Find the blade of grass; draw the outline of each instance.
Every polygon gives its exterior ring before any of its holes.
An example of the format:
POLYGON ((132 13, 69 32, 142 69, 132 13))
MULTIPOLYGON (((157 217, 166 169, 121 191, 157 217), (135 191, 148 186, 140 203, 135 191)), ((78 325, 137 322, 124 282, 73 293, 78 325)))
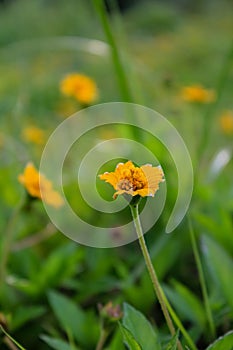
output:
POLYGON ((228 51, 226 54, 223 64, 218 77, 215 90, 216 90, 216 99, 213 103, 208 105, 206 112, 204 116, 204 122, 202 134, 197 153, 200 162, 205 162, 205 155, 207 147, 209 143, 211 133, 211 129, 210 127, 211 123, 210 119, 213 114, 215 109, 219 102, 224 89, 226 83, 229 78, 233 63, 233 42, 232 42, 228 51))
POLYGON ((210 305, 209 300, 206 283, 205 280, 203 269, 201 261, 195 236, 193 227, 192 222, 189 216, 190 215, 187 215, 189 231, 193 252, 197 267, 199 278, 200 283, 202 292, 205 309, 206 311, 207 319, 212 340, 215 339, 216 333, 213 317, 210 305))
POLYGON ((15 208, 7 224, 7 226, 5 230, 0 253, 1 253, 0 272, 0 290, 3 290, 3 286, 5 281, 7 266, 9 255, 11 250, 11 246, 13 242, 15 232, 14 230, 16 221, 20 211, 22 208, 25 201, 23 197, 18 205, 15 208))
POLYGON ((120 51, 115 39, 111 25, 108 18, 103 0, 93 0, 93 3, 99 16, 101 23, 103 29, 111 49, 112 54, 112 58, 115 69, 116 74, 118 81, 119 86, 122 96, 123 101, 126 102, 133 102, 133 100, 126 74, 121 58, 120 51))

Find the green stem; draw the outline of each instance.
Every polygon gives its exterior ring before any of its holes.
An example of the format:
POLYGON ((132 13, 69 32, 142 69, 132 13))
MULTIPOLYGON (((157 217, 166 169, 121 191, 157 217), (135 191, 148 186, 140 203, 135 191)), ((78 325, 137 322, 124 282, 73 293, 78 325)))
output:
POLYGON ((112 59, 114 64, 116 75, 121 93, 122 93, 122 97, 124 102, 133 102, 133 100, 125 71, 122 62, 121 63, 120 51, 118 48, 116 41, 114 37, 112 29, 107 16, 103 0, 93 0, 93 2, 98 14, 105 34, 108 42, 110 46, 112 55, 112 59))
MULTIPOLYGON (((131 211, 133 218, 136 231, 147 268, 150 275, 155 292, 159 301, 171 334, 174 335, 175 331, 170 315, 176 325, 180 330, 184 337, 191 350, 198 350, 193 341, 185 329, 182 323, 177 315, 171 306, 168 300, 161 287, 150 257, 150 255, 145 242, 141 225, 140 220, 138 209, 138 203, 132 201, 130 205, 131 211)), ((180 342, 178 342, 178 349, 182 349, 182 346, 180 342)))
POLYGON ((4 237, 2 239, 1 255, 0 270, 0 288, 2 291, 4 285, 7 267, 7 264, 11 248, 11 246, 14 236, 14 228, 17 217, 24 204, 24 199, 23 199, 14 210, 8 223, 4 233, 4 237))
POLYGON ((138 204, 134 205, 130 205, 131 210, 134 221, 135 228, 138 236, 139 242, 147 268, 149 273, 157 296, 160 304, 169 329, 171 334, 175 336, 175 330, 174 326, 167 309, 161 292, 161 288, 155 271, 150 258, 149 252, 146 245, 142 231, 141 225, 138 212, 138 204))
POLYGON ((188 214, 187 219, 188 217, 188 223, 190 236, 193 252, 197 267, 203 297, 207 318, 212 339, 215 339, 216 333, 211 309, 209 301, 207 289, 204 274, 200 257, 196 240, 192 223, 190 218, 188 214))
MULTIPOLYGON (((131 204, 130 207, 133 218, 136 231, 139 241, 139 242, 148 271, 157 297, 159 302, 166 321, 168 327, 172 336, 176 335, 175 334, 175 329, 172 320, 168 311, 165 298, 156 273, 151 260, 150 255, 145 242, 143 234, 138 211, 138 204, 131 204)), ((180 342, 178 342, 178 349, 183 350, 182 346, 180 342)))
POLYGON ((15 344, 18 348, 22 350, 27 350, 22 346, 8 334, 2 326, 0 324, 0 328, 3 333, 15 344))
POLYGON ((101 330, 99 339, 95 350, 102 350, 104 345, 109 333, 106 329, 102 328, 101 330))
POLYGON ((170 314, 174 322, 183 335, 190 348, 190 349, 194 350, 198 350, 196 346, 186 330, 185 329, 182 323, 177 315, 171 306, 163 291, 162 289, 162 291, 163 297, 165 301, 165 303, 170 314))

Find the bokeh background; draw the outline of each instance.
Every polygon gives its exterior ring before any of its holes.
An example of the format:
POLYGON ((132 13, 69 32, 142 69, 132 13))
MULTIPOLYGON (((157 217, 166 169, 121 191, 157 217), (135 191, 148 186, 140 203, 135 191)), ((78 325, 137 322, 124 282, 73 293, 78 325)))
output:
MULTIPOLYGON (((232 156, 233 126, 233 69, 232 16, 233 4, 231 0, 168 1, 104 1, 107 15, 116 45, 115 57, 111 49, 94 2, 78 0, 33 0, 5 0, 0 3, 0 222, 1 263, 0 323, 25 349, 94 349, 98 341, 101 321, 97 305, 111 302, 122 306, 125 301, 142 312, 151 322, 159 336, 164 350, 168 336, 165 324, 142 259, 137 241, 115 249, 97 249, 81 245, 68 239, 52 225, 40 200, 31 201, 18 210, 19 203, 26 198, 26 192, 18 179, 28 161, 33 162, 38 170, 43 149, 49 137, 58 125, 73 113, 96 103, 123 101, 138 103, 158 111, 172 123, 185 141, 193 163, 194 175, 194 192, 189 212, 204 272, 214 328, 211 334, 202 295, 197 267, 195 261, 189 226, 186 217, 172 234, 166 235, 164 230, 177 196, 177 178, 176 167, 165 147, 149 134, 126 126, 101 128, 81 139, 75 150, 80 148, 82 155, 94 145, 97 140, 107 140, 124 135, 140 142, 151 150, 162 164, 166 174, 167 198, 163 214, 146 236, 152 259, 168 298, 200 350, 206 348, 212 341, 232 328, 233 301, 232 296, 233 209, 232 156), (70 72, 84 74, 94 81, 98 90, 97 99, 84 104, 73 96, 68 96, 62 92, 61 83, 70 72), (116 53, 120 57, 121 69, 117 68, 116 53)), ((70 183, 65 188, 66 196, 80 216, 97 227, 127 221, 130 213, 127 209, 118 217, 100 215, 83 201, 75 183, 70 183)), ((103 349, 125 349, 117 322, 112 328, 103 349)), ((112 200, 113 191, 107 184, 97 182, 98 190, 105 199, 112 200)), ((117 162, 123 160, 120 156, 102 165, 100 172, 114 169, 117 162)), ((14 349, 11 342, 2 332, 0 342, 0 349, 14 349)), ((111 234, 117 239, 121 238, 121 231, 112 229, 111 234)), ((72 171, 72 164, 67 159, 67 169, 72 171)))

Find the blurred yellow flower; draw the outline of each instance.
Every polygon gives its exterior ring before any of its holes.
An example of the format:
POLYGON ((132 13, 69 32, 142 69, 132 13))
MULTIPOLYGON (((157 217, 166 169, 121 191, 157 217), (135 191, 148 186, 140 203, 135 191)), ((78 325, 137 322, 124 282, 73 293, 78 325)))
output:
POLYGON ((115 172, 106 172, 103 174, 99 175, 100 179, 104 180, 112 185, 116 191, 113 197, 115 198, 119 195, 125 193, 134 196, 138 195, 142 197, 149 196, 153 196, 159 188, 159 183, 164 181, 164 175, 162 170, 160 166, 153 168, 151 164, 147 164, 140 167, 135 167, 131 161, 127 161, 126 163, 119 163, 116 167, 115 172))
POLYGON ((190 102, 205 103, 209 103, 214 101, 216 97, 215 91, 212 89, 206 89, 204 88, 200 85, 193 85, 191 86, 187 86, 182 88, 181 92, 181 96, 183 99, 184 100, 190 102))
POLYGON ((41 145, 45 143, 45 132, 41 129, 35 126, 28 126, 24 128, 22 132, 22 136, 23 140, 27 142, 31 142, 36 144, 41 145))
POLYGON ((61 81, 60 85, 60 89, 63 94, 67 96, 70 96, 75 98, 81 103, 85 104, 89 104, 93 102, 97 99, 98 94, 98 90, 95 81, 93 80, 89 77, 85 75, 76 73, 72 73, 74 74, 69 74, 61 81))
POLYGON ((19 182, 25 187, 30 196, 37 198, 42 199, 48 204, 57 208, 63 205, 63 200, 60 195, 59 193, 54 190, 51 182, 43 175, 38 172, 34 166, 33 163, 29 162, 26 166, 24 170, 24 173, 19 175, 18 178, 19 182))
POLYGON ((224 133, 228 135, 232 135, 233 133, 233 111, 229 110, 228 110, 224 112, 223 113, 220 117, 220 121, 219 119, 221 129, 223 132, 224 133))

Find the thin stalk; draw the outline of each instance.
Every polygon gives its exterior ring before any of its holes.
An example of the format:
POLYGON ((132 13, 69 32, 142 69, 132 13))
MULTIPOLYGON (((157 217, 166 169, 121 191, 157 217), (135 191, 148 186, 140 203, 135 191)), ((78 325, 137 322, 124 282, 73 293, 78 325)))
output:
POLYGON ((107 338, 109 333, 106 329, 102 328, 101 330, 99 339, 95 350, 102 350, 107 338))
POLYGON ((19 213, 22 208, 24 203, 24 199, 20 201, 18 205, 14 210, 8 222, 7 226, 5 230, 3 239, 2 243, 0 269, 0 284, 1 288, 3 286, 6 274, 7 264, 9 255, 11 251, 11 246, 14 236, 15 231, 14 230, 15 223, 17 219, 19 213))
MULTIPOLYGON (((138 204, 134 204, 136 205, 130 205, 131 211, 133 218, 136 231, 139 241, 139 242, 142 252, 152 283, 157 297, 159 302, 166 321, 167 325, 172 336, 174 336, 176 332, 171 318, 167 308, 163 293, 156 273, 151 260, 150 255, 145 242, 143 234, 139 215, 138 208, 138 204)), ((183 349, 181 344, 182 343, 178 342, 178 349, 181 350, 183 349)))
POLYGON ((142 231, 141 225, 138 213, 138 205, 136 204, 135 206, 131 206, 131 209, 132 215, 134 219, 134 223, 138 237, 140 246, 143 254, 144 259, 154 287, 155 292, 158 298, 160 304, 169 329, 172 336, 175 335, 175 329, 173 323, 171 319, 165 303, 161 292, 161 288, 155 271, 150 258, 149 252, 146 245, 142 231))
POLYGON ((122 96, 124 102, 133 102, 133 100, 130 89, 125 70, 121 61, 120 52, 115 39, 112 29, 107 16, 105 6, 103 0, 93 0, 94 5, 99 16, 102 26, 103 29, 111 49, 113 63, 118 81, 119 86, 122 96))
POLYGON ((196 240, 192 223, 190 218, 188 214, 187 219, 188 217, 188 223, 190 236, 193 252, 197 267, 200 282, 203 298, 205 308, 210 331, 212 339, 215 339, 216 333, 215 325, 214 324, 213 317, 209 301, 206 283, 205 279, 202 265, 200 257, 196 240))
POLYGON ((10 339, 10 341, 11 341, 21 350, 27 350, 22 346, 14 339, 6 332, 4 328, 0 325, 0 328, 2 332, 6 335, 6 337, 10 339))
POLYGON ((182 323, 177 315, 171 306, 167 298, 162 289, 161 290, 162 294, 166 305, 169 312, 174 322, 183 335, 187 342, 190 348, 190 349, 194 350, 198 350, 196 346, 186 330, 185 329, 182 323))
MULTIPOLYGON (((153 285, 154 289, 162 310, 169 329, 172 335, 176 334, 175 333, 175 329, 171 317, 178 328, 179 328, 191 350, 198 350, 179 318, 171 306, 165 294, 162 289, 150 257, 150 255, 145 242, 141 225, 140 218, 138 210, 138 204, 131 204, 130 207, 133 218, 136 231, 145 262, 153 285)), ((183 349, 181 344, 179 340, 177 345, 179 350, 183 349)))

